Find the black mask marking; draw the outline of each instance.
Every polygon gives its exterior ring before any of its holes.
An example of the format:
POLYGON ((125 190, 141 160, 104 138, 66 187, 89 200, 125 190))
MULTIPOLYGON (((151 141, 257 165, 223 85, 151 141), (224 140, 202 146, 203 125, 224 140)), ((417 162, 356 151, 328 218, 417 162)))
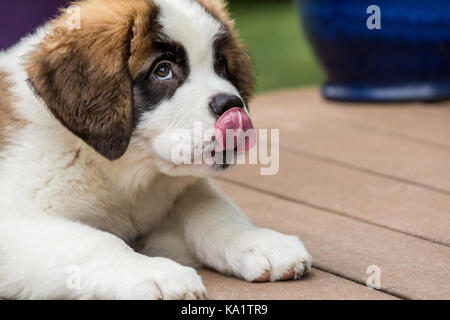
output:
POLYGON ((185 82, 189 75, 190 71, 187 53, 183 45, 175 41, 167 40, 165 36, 158 35, 153 43, 154 53, 156 56, 151 63, 150 67, 138 74, 134 81, 133 88, 135 108, 135 123, 137 123, 144 112, 153 110, 164 101, 169 100, 175 93, 178 88, 185 82), (161 64, 168 66, 172 74, 172 78, 164 80, 160 80, 155 73, 161 64))

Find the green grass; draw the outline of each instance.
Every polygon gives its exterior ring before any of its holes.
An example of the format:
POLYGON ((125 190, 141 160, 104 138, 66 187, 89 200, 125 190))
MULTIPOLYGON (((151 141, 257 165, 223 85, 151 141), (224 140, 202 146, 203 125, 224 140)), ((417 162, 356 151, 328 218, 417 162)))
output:
POLYGON ((322 83, 323 74, 302 31, 295 6, 292 1, 251 1, 237 0, 230 3, 231 15, 236 21, 237 29, 252 57, 255 65, 257 81, 257 92, 269 91, 284 88, 315 85, 322 83))

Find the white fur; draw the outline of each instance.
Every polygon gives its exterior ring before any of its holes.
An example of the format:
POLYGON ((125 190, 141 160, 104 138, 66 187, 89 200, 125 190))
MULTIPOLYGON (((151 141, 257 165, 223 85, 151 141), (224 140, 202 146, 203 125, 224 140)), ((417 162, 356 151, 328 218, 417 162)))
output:
POLYGON ((0 70, 8 72, 13 83, 14 109, 29 124, 14 135, 0 159, 0 296, 7 298, 126 299, 196 299, 205 297, 205 288, 194 270, 168 259, 192 266, 203 265, 252 281, 269 272, 271 281, 278 280, 291 271, 299 278, 311 265, 311 258, 298 238, 286 236, 269 230, 255 228, 241 211, 203 178, 216 173, 209 165, 176 165, 171 161, 170 150, 175 146, 170 136, 173 130, 186 129, 194 135, 193 122, 200 121, 207 130, 215 127, 215 120, 208 111, 208 100, 217 93, 239 94, 232 84, 217 76, 214 71, 212 43, 221 29, 220 24, 205 12, 194 0, 156 0, 161 9, 160 21, 167 35, 185 46, 189 57, 191 72, 188 80, 172 98, 144 117, 135 131, 128 150, 122 158, 113 162, 106 160, 73 135, 51 116, 42 101, 35 97, 26 82, 27 76, 22 65, 23 57, 41 40, 47 29, 43 27, 11 49, 0 54, 0 70), (72 267, 79 271, 79 287, 73 289, 69 284, 72 267))

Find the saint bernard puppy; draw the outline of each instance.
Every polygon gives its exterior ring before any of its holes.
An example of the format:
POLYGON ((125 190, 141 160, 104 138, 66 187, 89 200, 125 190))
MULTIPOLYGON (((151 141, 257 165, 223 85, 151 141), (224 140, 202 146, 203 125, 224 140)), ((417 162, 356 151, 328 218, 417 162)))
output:
POLYGON ((222 0, 81 0, 73 3, 79 14, 79 28, 67 21, 73 18, 73 9, 64 9, 58 16, 10 49, 0 53, 0 297, 12 299, 203 299, 207 295, 201 279, 192 267, 202 266, 252 282, 298 279, 311 268, 311 257, 298 238, 253 226, 242 212, 213 186, 207 179, 224 171, 229 166, 217 162, 206 164, 187 164, 174 161, 172 152, 181 142, 173 140, 173 132, 180 129, 195 138, 195 122, 213 132, 205 146, 217 144, 214 134, 219 118, 231 110, 232 116, 246 117, 246 106, 252 94, 251 64, 233 30, 233 26, 222 0))

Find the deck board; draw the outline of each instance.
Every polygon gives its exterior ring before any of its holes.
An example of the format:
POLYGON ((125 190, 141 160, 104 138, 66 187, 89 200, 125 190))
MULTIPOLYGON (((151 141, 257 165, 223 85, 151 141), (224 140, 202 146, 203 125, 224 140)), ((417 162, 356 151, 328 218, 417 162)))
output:
POLYGON ((313 272, 300 281, 294 281, 275 283, 270 283, 252 284, 233 278, 225 277, 211 271, 205 270, 200 270, 200 275, 204 282, 207 289, 209 299, 226 300, 251 300, 255 299, 262 300, 340 300, 348 299, 369 300, 390 300, 397 299, 396 297, 371 289, 319 270, 313 268, 313 272))

